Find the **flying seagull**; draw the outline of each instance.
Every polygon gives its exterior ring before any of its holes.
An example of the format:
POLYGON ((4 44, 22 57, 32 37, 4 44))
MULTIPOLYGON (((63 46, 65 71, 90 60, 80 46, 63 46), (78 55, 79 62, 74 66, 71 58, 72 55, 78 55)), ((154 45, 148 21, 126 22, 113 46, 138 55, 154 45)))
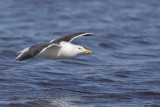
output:
POLYGON ((91 54, 91 51, 89 50, 87 50, 83 47, 79 45, 72 44, 71 41, 76 38, 82 36, 93 36, 93 33, 89 33, 79 32, 81 33, 76 33, 68 35, 54 39, 47 43, 43 43, 26 48, 24 50, 16 52, 21 54, 14 60, 16 61, 20 61, 28 59, 34 57, 34 56, 39 57, 50 59, 58 59, 71 58, 76 56, 81 53, 86 53, 91 54))

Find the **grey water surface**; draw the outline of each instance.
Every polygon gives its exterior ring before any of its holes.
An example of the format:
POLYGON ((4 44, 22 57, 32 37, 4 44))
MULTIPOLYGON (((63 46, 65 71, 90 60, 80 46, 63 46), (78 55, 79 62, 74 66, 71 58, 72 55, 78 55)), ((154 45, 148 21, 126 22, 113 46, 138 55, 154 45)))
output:
POLYGON ((160 0, 0 0, 0 107, 160 107, 160 0), (51 60, 39 58, 33 58, 19 62, 13 62, 17 55, 16 51, 19 51, 25 48, 40 43, 47 42, 57 37, 78 32, 88 32, 93 33, 97 36, 89 37, 81 37, 74 40, 73 43, 81 45, 92 51, 92 55, 82 54, 72 59, 51 60))

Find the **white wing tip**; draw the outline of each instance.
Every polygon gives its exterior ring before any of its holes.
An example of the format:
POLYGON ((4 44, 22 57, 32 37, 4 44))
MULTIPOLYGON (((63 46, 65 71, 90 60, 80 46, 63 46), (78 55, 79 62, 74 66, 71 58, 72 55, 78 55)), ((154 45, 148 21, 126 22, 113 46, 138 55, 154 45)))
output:
POLYGON ((26 48, 25 49, 21 51, 17 51, 17 53, 23 53, 28 51, 30 47, 26 48))
POLYGON ((83 33, 85 34, 81 34, 85 36, 86 35, 95 35, 92 33, 83 33))
POLYGON ((85 33, 88 34, 94 34, 92 33, 85 33))

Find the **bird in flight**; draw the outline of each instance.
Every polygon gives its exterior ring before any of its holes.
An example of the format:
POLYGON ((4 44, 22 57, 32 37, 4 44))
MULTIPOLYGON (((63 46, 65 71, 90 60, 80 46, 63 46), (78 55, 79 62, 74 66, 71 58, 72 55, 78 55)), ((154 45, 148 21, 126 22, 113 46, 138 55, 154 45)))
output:
POLYGON ((47 43, 43 43, 26 48, 24 50, 16 52, 19 53, 20 53, 15 60, 16 61, 20 61, 28 59, 34 57, 34 56, 39 57, 50 59, 56 60, 54 59, 60 59, 71 58, 77 56, 78 54, 85 53, 91 54, 91 51, 89 50, 87 50, 83 47, 79 45, 72 44, 71 41, 76 38, 82 36, 93 36, 93 33, 89 33, 79 32, 81 33, 76 33, 64 36, 54 39, 47 43))

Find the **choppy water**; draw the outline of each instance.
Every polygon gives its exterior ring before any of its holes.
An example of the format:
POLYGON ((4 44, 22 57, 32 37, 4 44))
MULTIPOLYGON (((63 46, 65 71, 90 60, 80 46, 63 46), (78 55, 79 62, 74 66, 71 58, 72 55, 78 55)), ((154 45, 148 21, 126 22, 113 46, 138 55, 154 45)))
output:
POLYGON ((3 107, 159 107, 160 105, 160 0, 78 0, 52 0, 0 0, 0 81, 0 106, 3 107), (97 36, 76 39, 73 43, 81 45, 88 49, 93 50, 91 55, 84 54, 72 59, 60 60, 50 60, 37 58, 33 58, 22 62, 14 63, 12 62, 17 55, 16 51, 22 50, 23 48, 43 42, 47 42, 59 36, 82 31, 87 32, 95 33, 97 36))

